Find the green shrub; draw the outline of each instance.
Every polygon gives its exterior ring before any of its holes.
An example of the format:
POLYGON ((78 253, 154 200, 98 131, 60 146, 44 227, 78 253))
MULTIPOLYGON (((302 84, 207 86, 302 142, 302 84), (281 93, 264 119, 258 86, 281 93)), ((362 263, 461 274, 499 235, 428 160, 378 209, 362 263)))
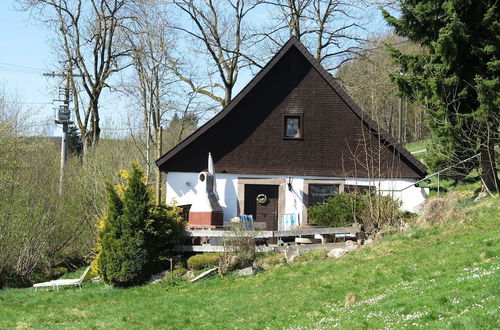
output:
POLYGON ((364 206, 365 198, 361 195, 356 193, 348 194, 341 193, 343 194, 337 194, 327 199, 326 203, 313 206, 308 209, 308 219, 312 222, 319 225, 333 227, 343 226, 360 220, 357 219, 364 206))
MULTIPOLYGON (((13 270, 8 268, 5 268, 0 270, 0 289, 7 288, 19 288, 28 287, 32 285, 31 281, 27 277, 19 276, 19 274, 13 270)), ((32 274, 35 275, 37 274, 32 274)))
POLYGON ((152 205, 152 198, 143 180, 143 171, 134 165, 132 173, 126 176, 128 184, 124 190, 119 187, 120 193, 111 185, 107 184, 108 200, 108 206, 107 215, 99 225, 98 249, 98 255, 96 259, 97 271, 102 277, 105 282, 114 286, 125 287, 141 284, 148 280, 150 276, 168 265, 167 259, 171 249, 179 240, 183 226, 176 210, 152 205))
POLYGON ((187 261, 187 265, 189 269, 194 270, 198 270, 210 267, 214 267, 218 265, 220 255, 217 253, 205 253, 203 254, 198 254, 190 257, 187 261))
POLYGON ((394 200, 391 196, 375 194, 366 194, 363 198, 364 202, 363 207, 359 215, 358 221, 361 223, 366 234, 372 236, 383 229, 395 228, 399 228, 403 218, 404 212, 400 210, 401 202, 394 200))
POLYGON ((328 198, 325 204, 315 206, 308 208, 308 218, 312 222, 324 226, 335 227, 344 226, 351 223, 357 222, 361 224, 364 230, 368 235, 372 235, 385 228, 398 227, 404 217, 405 213, 399 209, 401 204, 390 196, 375 194, 363 194, 353 193, 347 194, 341 193, 328 198))
POLYGON ((255 241, 251 236, 247 236, 242 223, 234 223, 232 230, 238 234, 233 237, 225 238, 223 242, 224 250, 220 256, 218 266, 219 267, 218 271, 221 276, 223 276, 232 270, 252 266, 256 258, 255 241))

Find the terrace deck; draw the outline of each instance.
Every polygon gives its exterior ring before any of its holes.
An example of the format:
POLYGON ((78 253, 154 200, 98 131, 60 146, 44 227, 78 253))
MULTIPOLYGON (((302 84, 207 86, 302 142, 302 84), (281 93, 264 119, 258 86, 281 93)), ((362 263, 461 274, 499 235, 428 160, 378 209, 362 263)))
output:
MULTIPOLYGON (((285 237, 313 237, 316 235, 323 237, 335 237, 335 235, 353 234, 357 234, 361 232, 361 227, 357 224, 344 227, 323 227, 301 228, 296 228, 289 230, 279 230, 275 231, 263 230, 241 231, 218 229, 186 229, 183 235, 187 238, 196 238, 200 237, 207 238, 215 238, 222 239, 242 237, 251 237, 257 239, 282 238, 285 237)), ((224 246, 220 243, 219 239, 217 244, 189 245, 180 246, 178 250, 184 252, 220 252, 224 250, 224 246)), ((296 245, 298 249, 302 251, 327 248, 331 248, 343 246, 343 243, 330 243, 325 240, 320 244, 310 244, 296 245)), ((270 245, 256 245, 256 252, 270 252, 268 251, 283 252, 288 246, 270 245)))

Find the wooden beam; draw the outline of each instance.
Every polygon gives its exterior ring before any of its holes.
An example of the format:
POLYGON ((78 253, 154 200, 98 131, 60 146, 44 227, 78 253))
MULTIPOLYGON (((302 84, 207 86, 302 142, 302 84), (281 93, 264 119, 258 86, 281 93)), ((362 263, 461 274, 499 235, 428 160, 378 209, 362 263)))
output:
MULTIPOLYGON (((291 246, 295 248, 296 248, 300 251, 306 251, 324 249, 342 248, 345 247, 345 242, 340 242, 342 243, 325 243, 311 244, 297 245, 291 246)), ((273 248, 275 252, 283 252, 286 250, 287 246, 277 246, 273 248)))
POLYGON ((225 247, 221 246, 203 245, 185 245, 183 246, 178 247, 174 250, 178 251, 187 252, 223 252, 225 247))
MULTIPOLYGON (((253 222, 251 225, 257 230, 265 230, 267 225, 265 222, 253 222)), ((225 221, 223 226, 224 228, 241 227, 241 222, 236 222, 234 223, 225 221)))
POLYGON ((198 230, 185 230, 184 236, 189 237, 244 237, 265 238, 269 238, 273 237, 273 231, 243 231, 243 232, 224 230, 208 230, 200 229, 198 230))
POLYGON ((282 231, 273 231, 273 237, 299 236, 306 236, 320 234, 318 235, 333 234, 355 234, 361 231, 359 226, 353 226, 349 227, 345 227, 325 228, 317 228, 297 229, 282 231))
POLYGON ((277 237, 298 236, 309 236, 319 234, 319 235, 336 234, 355 234, 361 231, 360 226, 348 226, 346 227, 337 227, 331 228, 327 227, 298 229, 277 231, 243 231, 243 232, 227 230, 219 230, 197 229, 185 230, 184 236, 189 237, 239 237, 244 236, 244 237, 267 238, 277 237))
MULTIPOLYGON (((224 252, 224 246, 206 245, 194 245, 190 246, 186 245, 175 249, 178 251, 189 252, 224 252)), ((294 245, 292 246, 300 251, 306 251, 322 249, 330 249, 340 247, 345 247, 345 242, 339 243, 334 243, 314 244, 294 245)), ((288 246, 270 246, 260 245, 256 247, 256 252, 284 252, 288 246)))

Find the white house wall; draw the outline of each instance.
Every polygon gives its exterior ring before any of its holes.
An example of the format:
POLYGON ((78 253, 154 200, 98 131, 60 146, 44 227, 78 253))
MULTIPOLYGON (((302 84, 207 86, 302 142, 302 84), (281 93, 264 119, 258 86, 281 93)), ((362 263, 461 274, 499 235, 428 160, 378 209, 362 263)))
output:
MULTIPOLYGON (((376 187, 377 191, 402 201, 402 209, 414 212, 418 211, 418 207, 424 200, 428 193, 428 189, 420 188, 413 186, 416 180, 408 179, 391 179, 371 180, 363 178, 314 177, 292 177, 292 190, 285 189, 285 202, 284 213, 297 213, 302 223, 303 205, 302 201, 304 186, 304 180, 320 180, 341 181, 348 185, 355 185, 366 186, 371 185, 376 187)), ((224 221, 227 221, 233 217, 238 216, 238 201, 237 197, 238 185, 238 177, 247 179, 251 178, 258 179, 271 179, 282 178, 287 184, 289 176, 284 176, 232 174, 216 173, 216 190, 219 197, 219 202, 224 212, 224 221)), ((169 172, 167 175, 166 194, 166 202, 171 205, 174 204, 178 205, 191 204, 198 189, 198 173, 186 172, 169 172)))

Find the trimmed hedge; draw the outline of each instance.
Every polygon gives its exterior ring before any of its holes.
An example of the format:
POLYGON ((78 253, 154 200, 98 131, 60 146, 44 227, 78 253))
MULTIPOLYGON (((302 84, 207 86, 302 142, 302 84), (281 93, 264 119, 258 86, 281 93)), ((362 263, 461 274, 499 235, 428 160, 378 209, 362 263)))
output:
POLYGON ((371 193, 366 194, 352 193, 341 193, 328 198, 325 204, 312 206, 308 210, 308 218, 312 222, 321 225, 331 227, 341 227, 356 222, 362 224, 366 234, 373 235, 384 228, 391 227, 396 227, 400 225, 406 214, 400 210, 401 203, 386 195, 382 195, 371 193))
POLYGON ((214 267, 218 266, 219 259, 220 255, 217 253, 206 253, 202 254, 198 254, 190 257, 187 261, 187 265, 189 269, 194 270, 198 270, 210 267, 214 267))
POLYGON ((327 199, 325 204, 316 205, 308 208, 308 218, 310 221, 319 225, 331 227, 340 227, 360 220, 358 218, 365 205, 365 200, 362 194, 352 193, 347 194, 343 193, 339 193, 327 199))

